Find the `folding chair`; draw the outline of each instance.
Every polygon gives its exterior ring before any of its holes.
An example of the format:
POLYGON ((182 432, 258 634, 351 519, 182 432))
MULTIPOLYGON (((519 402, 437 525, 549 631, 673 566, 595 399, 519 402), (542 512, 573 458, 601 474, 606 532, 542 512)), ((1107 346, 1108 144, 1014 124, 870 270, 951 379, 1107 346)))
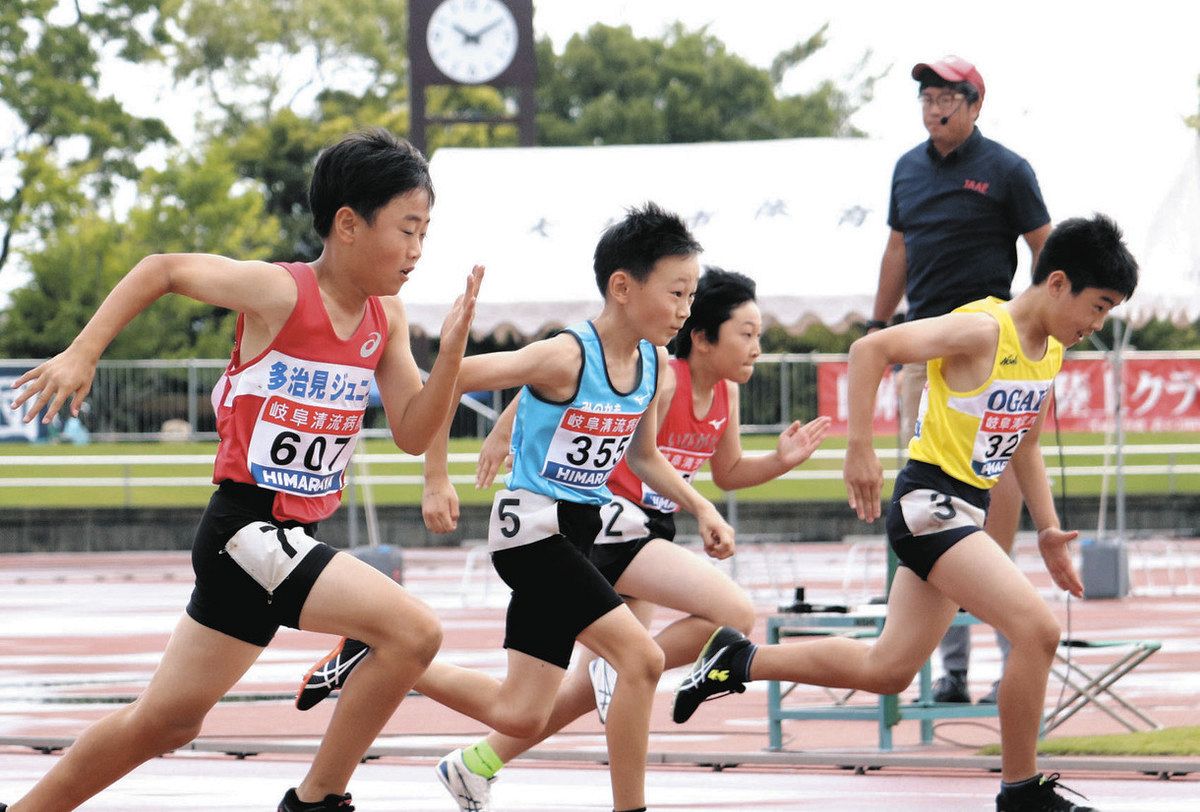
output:
POLYGON ((1058 705, 1044 716, 1041 736, 1045 736, 1090 703, 1130 731, 1138 731, 1137 720, 1150 729, 1158 729, 1163 727, 1114 691, 1112 686, 1161 648, 1161 640, 1111 640, 1105 641, 1063 640, 1055 654, 1056 663, 1052 665, 1051 672, 1071 690, 1064 693, 1058 705), (1088 672, 1070 655, 1070 649, 1083 650, 1123 650, 1118 658, 1097 671, 1088 672))

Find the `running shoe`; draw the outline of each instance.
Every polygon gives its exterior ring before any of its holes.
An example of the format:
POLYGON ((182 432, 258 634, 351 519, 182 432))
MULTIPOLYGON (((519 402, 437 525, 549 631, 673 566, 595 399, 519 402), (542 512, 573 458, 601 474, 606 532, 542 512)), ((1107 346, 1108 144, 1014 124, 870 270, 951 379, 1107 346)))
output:
POLYGON ((673 704, 673 720, 681 724, 687 721, 702 702, 728 695, 745 691, 745 684, 732 667, 737 656, 753 644, 744 634, 730 627, 720 627, 710 637, 687 675, 676 691, 673 704))
POLYGON ((351 795, 348 793, 344 795, 329 794, 322 801, 314 802, 303 802, 298 799, 295 789, 293 788, 288 790, 278 807, 276 812, 352 812, 355 808, 351 803, 351 795))
POLYGON ((1098 812, 1093 807, 1078 805, 1058 794, 1055 789, 1063 789, 1086 800, 1085 796, 1058 783, 1060 773, 1053 773, 1049 776, 1041 775, 1037 776, 1038 780, 1018 789, 1002 789, 996 798, 996 812, 1098 812))
POLYGON ((933 701, 941 703, 970 703, 971 699, 968 691, 966 679, 966 672, 960 671, 951 671, 938 678, 933 685, 933 701))
POLYGON ((977 704, 986 705, 994 705, 998 704, 998 696, 1000 681, 996 680, 992 685, 990 690, 983 696, 977 700, 977 704))
POLYGON ((595 658, 588 665, 589 674, 593 688, 598 716, 602 724, 606 723, 607 712, 610 705, 618 675, 609 663, 602 658, 595 658))
POLYGON ((323 700, 333 691, 341 688, 354 667, 362 661, 370 650, 366 643, 349 638, 342 638, 335 648, 306 674, 298 690, 295 701, 297 709, 303 711, 311 708, 323 700))
POLYGON ((462 812, 490 812, 490 794, 491 784, 496 778, 485 778, 471 771, 464 763, 462 749, 456 749, 440 760, 436 768, 438 778, 453 798, 462 812))

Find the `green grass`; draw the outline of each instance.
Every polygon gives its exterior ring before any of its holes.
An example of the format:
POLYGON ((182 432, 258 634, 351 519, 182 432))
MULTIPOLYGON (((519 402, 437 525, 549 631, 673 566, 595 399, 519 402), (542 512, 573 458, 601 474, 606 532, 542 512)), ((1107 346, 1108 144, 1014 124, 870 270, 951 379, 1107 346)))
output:
MULTIPOLYGON (((1039 742, 1038 751, 1040 755, 1156 756, 1200 756, 1200 726, 1189 726, 1134 733, 1056 738, 1039 742)), ((999 755, 1000 745, 989 745, 979 751, 980 755, 999 755)))
MULTIPOLYGON (((180 443, 150 443, 92 444, 88 446, 0 444, 0 479, 108 477, 194 477, 207 482, 211 476, 210 462, 167 467, 150 465, 94 465, 75 466, 19 465, 4 462, 5 456, 108 455, 212 455, 216 445, 210 442, 180 443)), ((62 486, 0 488, 0 507, 55 508, 59 507, 168 506, 203 506, 212 492, 209 484, 194 487, 176 486, 131 488, 62 486)), ((777 481, 739 492, 740 501, 841 501, 846 497, 839 477, 827 480, 777 481)), ((1132 494, 1200 493, 1200 474, 1186 474, 1169 477, 1165 475, 1129 476, 1126 480, 1126 492, 1132 494)), ((1126 458, 1128 465, 1165 464, 1172 461, 1172 446, 1196 443, 1200 438, 1191 433, 1129 435, 1129 444, 1160 444, 1164 452, 1126 458)), ((420 486, 377 485, 372 492, 377 504, 420 504, 420 486)), ((1069 474, 1070 490, 1073 495, 1092 495, 1100 493, 1101 477, 1069 474)), ((372 475, 420 475, 420 466, 413 463, 372 464, 372 475)), ((493 490, 479 491, 469 486, 459 486, 459 496, 463 504, 490 504, 493 490)), ((743 447, 756 450, 774 448, 774 435, 744 435, 743 447)), ((1066 446, 1103 444, 1102 434, 1074 434, 1063 437, 1066 446)), ((896 467, 894 444, 881 438, 877 445, 885 469, 896 467)), ((375 454, 397 453, 390 441, 381 439, 366 441, 362 447, 375 454)), ((451 452, 474 453, 480 448, 478 439, 456 439, 451 444, 451 452)), ((1069 465, 1101 465, 1102 454, 1069 457, 1069 465)), ((804 467, 838 471, 841 459, 812 460, 804 467)), ((708 482, 700 482, 697 487, 711 499, 723 499, 723 493, 708 482)), ((1200 454, 1175 454, 1174 463, 1200 463, 1200 454)), ((452 474, 472 475, 473 463, 452 464, 452 474)), ((844 449, 846 439, 837 437, 826 440, 825 449, 844 449)), ((1046 462, 1051 478, 1055 478, 1057 463, 1052 457, 1046 462)))

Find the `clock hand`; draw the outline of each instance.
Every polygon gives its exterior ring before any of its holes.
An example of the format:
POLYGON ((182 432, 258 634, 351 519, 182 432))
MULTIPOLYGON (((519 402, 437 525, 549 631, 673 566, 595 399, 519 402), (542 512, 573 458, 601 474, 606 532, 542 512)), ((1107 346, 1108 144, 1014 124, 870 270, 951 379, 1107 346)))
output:
POLYGON ((475 32, 472 36, 474 42, 479 43, 481 38, 488 32, 503 22, 503 18, 498 18, 483 28, 475 32))
POLYGON ((456 23, 452 24, 452 28, 463 37, 464 44, 471 43, 478 43, 478 35, 473 34, 456 23))

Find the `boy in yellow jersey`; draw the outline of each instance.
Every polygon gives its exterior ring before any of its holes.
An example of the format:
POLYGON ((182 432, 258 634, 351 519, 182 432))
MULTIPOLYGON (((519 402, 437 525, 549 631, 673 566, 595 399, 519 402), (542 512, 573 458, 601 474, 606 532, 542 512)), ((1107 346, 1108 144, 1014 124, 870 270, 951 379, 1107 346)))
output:
POLYGON ((1038 548, 1055 585, 1079 598, 1084 593, 1067 545, 1078 535, 1060 528, 1037 440, 1065 345, 1076 344, 1102 326, 1110 310, 1134 293, 1138 268, 1113 221, 1100 216, 1065 221, 1052 231, 1035 266, 1032 285, 1009 303, 993 298, 972 302, 944 316, 906 323, 861 338, 851 347, 849 373, 849 444, 843 470, 850 504, 862 521, 879 518, 882 469, 871 443, 875 395, 884 370, 894 363, 927 362, 929 380, 909 450, 910 461, 897 477, 886 522, 887 536, 901 563, 889 594, 887 624, 875 643, 834 637, 794 644, 757 647, 734 629, 717 629, 676 694, 674 720, 684 722, 703 700, 744 688, 751 679, 783 680, 893 694, 904 690, 933 651, 960 606, 1002 632, 1013 644, 999 690, 1003 780, 996 801, 997 812, 1036 810, 1089 811, 1055 792, 1057 775, 1044 777, 1036 770, 1036 745, 1050 665, 1060 637, 1059 625, 1031 583, 983 530, 990 488, 1011 462, 1038 533, 1038 548))

